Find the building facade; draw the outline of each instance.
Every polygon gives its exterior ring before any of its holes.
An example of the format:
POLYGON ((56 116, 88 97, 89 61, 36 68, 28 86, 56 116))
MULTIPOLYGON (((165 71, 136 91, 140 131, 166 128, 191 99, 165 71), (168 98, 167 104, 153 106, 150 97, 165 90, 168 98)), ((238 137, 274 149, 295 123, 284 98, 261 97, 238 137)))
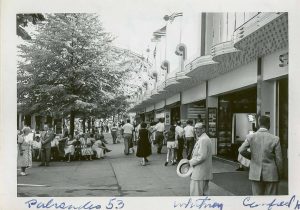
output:
POLYGON ((206 126, 207 132, 213 141, 214 149, 214 154, 227 159, 237 160, 237 149, 249 133, 254 132, 257 128, 257 118, 261 115, 269 115, 271 120, 270 132, 280 137, 284 159, 286 178, 288 171, 288 26, 288 13, 214 13, 184 12, 171 20, 166 17, 165 36, 163 32, 158 41, 154 42, 152 47, 155 51, 153 58, 152 75, 155 85, 150 89, 144 87, 132 100, 136 102, 130 111, 135 112, 146 122, 156 121, 160 118, 165 118, 165 124, 169 125, 179 120, 184 121, 189 119, 195 122, 201 120, 206 126))

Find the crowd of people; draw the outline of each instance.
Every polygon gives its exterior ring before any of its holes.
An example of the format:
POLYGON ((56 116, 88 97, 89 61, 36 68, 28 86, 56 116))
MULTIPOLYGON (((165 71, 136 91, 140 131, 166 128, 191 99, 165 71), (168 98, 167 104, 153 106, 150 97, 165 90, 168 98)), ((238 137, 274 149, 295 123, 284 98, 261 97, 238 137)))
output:
POLYGON ((84 160, 103 159, 107 153, 112 151, 106 146, 107 142, 104 137, 103 133, 99 132, 89 133, 90 132, 84 133, 76 131, 74 137, 69 134, 68 130, 64 130, 64 133, 60 135, 56 135, 52 129, 51 125, 45 124, 43 130, 39 132, 35 132, 28 126, 24 126, 23 130, 18 132, 17 140, 18 146, 18 164, 21 169, 21 174, 22 176, 26 175, 25 169, 32 166, 32 161, 41 161, 41 164, 38 166, 49 166, 51 160, 58 161, 64 161, 69 162, 72 160, 84 160))
MULTIPOLYGON (((209 195, 209 181, 213 179, 212 168, 212 146, 210 138, 205 132, 205 125, 199 120, 194 126, 192 121, 188 120, 185 126, 179 121, 171 125, 166 129, 164 119, 160 118, 158 123, 152 122, 149 124, 142 122, 137 125, 131 124, 129 119, 124 123, 114 124, 106 131, 111 133, 113 144, 120 143, 122 138, 124 142, 124 154, 127 155, 135 153, 133 145, 137 145, 136 157, 141 158, 140 164, 145 167, 149 162, 148 158, 152 153, 152 148, 157 147, 157 154, 162 154, 162 149, 165 144, 167 148, 166 160, 163 166, 174 165, 179 163, 185 156, 189 164, 193 169, 191 174, 190 189, 190 196, 209 195), (184 148, 187 153, 183 154, 184 148)), ((70 162, 72 160, 93 160, 93 158, 102 159, 106 153, 112 151, 106 147, 107 142, 102 132, 86 133, 75 132, 74 138, 67 132, 60 136, 56 136, 49 125, 45 124, 44 129, 39 135, 35 135, 27 125, 18 135, 18 164, 21 169, 21 175, 26 175, 26 168, 31 167, 33 160, 41 159, 41 166, 49 166, 50 158, 56 156, 58 160, 70 162)), ((250 168, 249 173, 249 179, 252 184, 252 189, 253 195, 276 195, 278 192, 278 185, 282 172, 282 156, 279 138, 269 133, 270 123, 270 118, 262 115, 259 122, 260 126, 256 133, 249 135, 239 149, 240 156, 248 159, 250 168)))

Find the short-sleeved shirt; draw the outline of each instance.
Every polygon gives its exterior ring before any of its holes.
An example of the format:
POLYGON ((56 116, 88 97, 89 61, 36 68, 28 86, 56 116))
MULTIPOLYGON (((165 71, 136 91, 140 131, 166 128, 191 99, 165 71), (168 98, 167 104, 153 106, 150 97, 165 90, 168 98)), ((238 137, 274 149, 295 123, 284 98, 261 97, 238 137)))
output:
POLYGON ((164 132, 165 131, 165 127, 164 123, 159 122, 155 127, 157 132, 164 132))
POLYGON ((132 132, 134 129, 133 125, 129 123, 127 123, 121 128, 124 130, 124 134, 132 134, 132 132))
POLYGON ((176 134, 175 138, 177 139, 177 137, 181 137, 179 138, 183 137, 184 133, 184 129, 180 126, 176 126, 175 130, 176 134))
POLYGON ((190 125, 187 125, 184 129, 184 133, 186 138, 189 138, 194 137, 194 127, 190 125))

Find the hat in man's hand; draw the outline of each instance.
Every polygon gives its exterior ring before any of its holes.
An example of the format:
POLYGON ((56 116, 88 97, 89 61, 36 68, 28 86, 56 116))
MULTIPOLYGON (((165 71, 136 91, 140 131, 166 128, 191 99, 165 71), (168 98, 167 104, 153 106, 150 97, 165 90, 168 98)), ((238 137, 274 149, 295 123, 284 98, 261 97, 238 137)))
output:
POLYGON ((202 128, 203 127, 203 123, 199 122, 197 123, 196 123, 194 128, 202 128))
POLYGON ((188 177, 192 174, 193 168, 189 163, 189 160, 187 159, 182 159, 177 166, 177 175, 184 178, 187 177, 188 177))

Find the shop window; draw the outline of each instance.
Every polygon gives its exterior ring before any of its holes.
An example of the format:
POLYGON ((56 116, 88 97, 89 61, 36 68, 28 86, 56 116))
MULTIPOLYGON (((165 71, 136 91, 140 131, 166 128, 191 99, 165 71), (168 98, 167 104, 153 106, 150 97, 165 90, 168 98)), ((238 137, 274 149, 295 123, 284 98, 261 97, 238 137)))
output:
POLYGON ((256 96, 257 98, 256 87, 244 90, 221 96, 219 96, 218 125, 218 155, 220 155, 233 160, 237 159, 238 152, 237 150, 239 146, 244 139, 238 139, 240 138, 244 138, 244 132, 246 129, 249 133, 252 129, 252 121, 250 122, 248 116, 255 116, 256 110, 256 96), (243 135, 237 134, 241 136, 236 136, 236 120, 242 120, 242 122, 248 127, 244 128, 240 128, 240 123, 238 127, 243 135), (237 113, 244 113, 241 115, 237 113))

